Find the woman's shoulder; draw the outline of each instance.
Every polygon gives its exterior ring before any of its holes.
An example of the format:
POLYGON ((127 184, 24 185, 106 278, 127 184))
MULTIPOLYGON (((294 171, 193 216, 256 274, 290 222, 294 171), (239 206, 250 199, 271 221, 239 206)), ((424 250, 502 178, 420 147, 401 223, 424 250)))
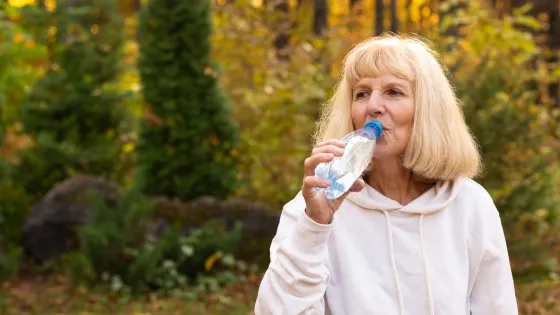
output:
POLYGON ((478 215, 486 215, 493 216, 499 213, 498 212, 492 197, 488 190, 484 186, 472 179, 468 178, 461 178, 459 183, 461 188, 456 197, 455 203, 458 207, 467 210, 470 214, 475 213, 478 215))
POLYGON ((459 193, 459 197, 460 196, 468 197, 478 199, 484 199, 481 201, 492 201, 492 197, 486 188, 479 183, 474 180, 470 178, 460 178, 458 181, 462 187, 459 193))

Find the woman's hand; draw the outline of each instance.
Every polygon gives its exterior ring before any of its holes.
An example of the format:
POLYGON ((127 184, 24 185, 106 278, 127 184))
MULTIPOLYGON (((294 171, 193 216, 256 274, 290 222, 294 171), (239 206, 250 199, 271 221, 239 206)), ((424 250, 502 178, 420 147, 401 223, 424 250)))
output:
POLYGON ((343 156, 345 144, 342 140, 332 139, 318 144, 312 151, 311 156, 306 159, 304 165, 304 176, 302 188, 302 194, 306 203, 306 212, 309 217, 318 223, 322 224, 326 224, 330 223, 333 216, 349 193, 359 191, 365 187, 364 181, 360 178, 353 184, 351 188, 337 199, 327 199, 324 192, 317 191, 314 187, 326 188, 330 185, 329 182, 317 176, 314 176, 314 171, 317 165, 321 163, 330 162, 336 156, 343 156))

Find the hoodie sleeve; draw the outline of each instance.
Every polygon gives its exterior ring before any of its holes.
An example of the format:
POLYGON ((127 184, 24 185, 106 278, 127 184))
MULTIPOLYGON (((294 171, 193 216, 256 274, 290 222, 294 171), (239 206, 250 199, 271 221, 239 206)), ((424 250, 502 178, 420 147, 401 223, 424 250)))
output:
POLYGON ((270 264, 260 284, 258 295, 255 305, 255 315, 298 314, 325 314, 324 296, 329 277, 329 272, 325 264, 327 249, 327 242, 333 223, 326 225, 316 223, 305 214, 305 202, 300 192, 293 200, 286 204, 282 212, 278 229, 270 247, 270 264))
POLYGON ((490 196, 488 194, 486 206, 481 209, 484 213, 478 229, 474 232, 480 236, 478 244, 482 246, 482 251, 480 261, 471 293, 471 315, 514 315, 518 314, 514 285, 504 233, 499 214, 490 196))

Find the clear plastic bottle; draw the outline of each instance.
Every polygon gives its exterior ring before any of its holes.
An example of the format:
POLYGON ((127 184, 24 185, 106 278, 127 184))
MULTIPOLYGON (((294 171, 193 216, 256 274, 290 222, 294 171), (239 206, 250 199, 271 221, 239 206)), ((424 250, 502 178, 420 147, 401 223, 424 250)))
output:
POLYGON ((362 129, 355 130, 344 137, 342 141, 346 143, 343 156, 335 156, 334 159, 327 163, 322 163, 317 166, 315 170, 315 175, 327 180, 331 185, 326 188, 316 187, 318 191, 325 191, 325 194, 328 199, 336 199, 351 188, 353 184, 362 174, 373 158, 377 139, 382 135, 382 125, 378 120, 368 121, 362 129))

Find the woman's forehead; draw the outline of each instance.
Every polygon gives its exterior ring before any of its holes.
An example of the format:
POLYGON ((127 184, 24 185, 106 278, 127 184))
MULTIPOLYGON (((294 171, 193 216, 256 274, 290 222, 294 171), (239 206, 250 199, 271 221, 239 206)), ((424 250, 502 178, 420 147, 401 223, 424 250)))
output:
POLYGON ((405 78, 402 78, 390 73, 387 73, 380 76, 374 77, 373 76, 363 77, 357 80, 352 86, 353 90, 360 87, 367 88, 373 88, 373 86, 383 86, 381 87, 390 86, 394 86, 402 88, 406 90, 414 90, 412 82, 405 78))
POLYGON ((408 79, 401 77, 400 77, 395 74, 389 73, 385 73, 378 76, 368 76, 360 78, 356 81, 356 85, 363 84, 371 84, 375 83, 386 84, 393 83, 403 85, 411 85, 411 83, 408 79))
POLYGON ((393 77, 398 80, 405 80, 410 82, 415 80, 415 74, 410 63, 406 61, 398 62, 395 60, 388 60, 372 59, 372 58, 359 60, 350 67, 345 73, 347 77, 352 84, 356 84, 360 79, 366 78, 393 77))

